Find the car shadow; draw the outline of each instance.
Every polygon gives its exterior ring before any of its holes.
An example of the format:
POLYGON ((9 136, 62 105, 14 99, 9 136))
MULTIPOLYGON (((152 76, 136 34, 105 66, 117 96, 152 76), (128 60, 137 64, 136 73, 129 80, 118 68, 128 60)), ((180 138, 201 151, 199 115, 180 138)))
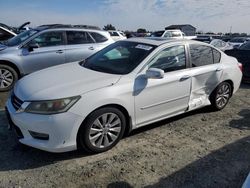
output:
POLYGON ((240 88, 243 89, 250 89, 250 83, 241 83, 240 88))
POLYGON ((240 111, 238 115, 240 116, 240 119, 234 120, 232 120, 229 124, 230 127, 235 128, 242 130, 250 130, 250 109, 244 109, 240 111))
POLYGON ((155 123, 150 124, 145 126, 143 126, 132 131, 128 136, 136 135, 137 134, 154 129, 161 126, 169 124, 184 118, 190 116, 197 114, 203 114, 214 113, 214 110, 209 106, 208 106, 195 110, 182 114, 169 118, 159 121, 155 123))
MULTIPOLYGON (((231 188, 241 187, 250 170, 250 136, 246 137, 226 146, 215 151, 199 159, 170 175, 169 176, 160 178, 159 182, 155 183, 156 184, 146 186, 146 188, 192 188, 194 187, 205 188, 209 187, 218 188, 224 187, 231 188)), ((115 188, 121 187, 128 188, 133 187, 127 182, 115 182, 111 183, 106 187, 115 188)))

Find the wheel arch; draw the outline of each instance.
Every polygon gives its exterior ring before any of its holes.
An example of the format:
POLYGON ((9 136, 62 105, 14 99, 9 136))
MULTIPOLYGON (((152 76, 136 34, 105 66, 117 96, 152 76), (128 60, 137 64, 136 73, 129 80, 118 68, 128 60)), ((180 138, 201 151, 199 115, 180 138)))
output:
POLYGON ((0 60, 0 64, 12 67, 17 73, 18 75, 18 79, 22 78, 21 77, 21 73, 18 67, 13 63, 9 61, 5 60, 0 60))
POLYGON ((90 112, 83 121, 79 127, 77 131, 76 141, 77 143, 77 148, 79 145, 79 135, 80 129, 84 124, 91 113, 102 108, 109 107, 111 107, 119 109, 124 115, 126 119, 126 124, 124 133, 123 137, 129 135, 130 131, 131 133, 132 127, 132 120, 130 115, 129 114, 127 109, 123 106, 119 104, 115 104, 115 103, 113 104, 107 104, 99 107, 90 112))
MULTIPOLYGON (((234 84, 232 80, 228 79, 223 81, 224 82, 226 82, 230 84, 231 88, 231 92, 230 97, 233 95, 234 89, 234 84)), ((221 83, 222 83, 222 82, 221 81, 221 83)))

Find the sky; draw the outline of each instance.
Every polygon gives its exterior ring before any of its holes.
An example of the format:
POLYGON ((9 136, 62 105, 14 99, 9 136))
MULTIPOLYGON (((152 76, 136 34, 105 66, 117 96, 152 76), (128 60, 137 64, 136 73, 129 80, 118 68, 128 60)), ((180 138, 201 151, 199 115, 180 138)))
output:
POLYGON ((55 23, 91 25, 95 25, 101 28, 105 25, 110 24, 114 25, 118 30, 136 30, 140 27, 150 31, 160 30, 172 24, 190 24, 197 28, 197 31, 210 32, 230 32, 230 27, 232 32, 250 33, 250 0, 0 0, 0 22, 13 26, 17 26, 29 20, 32 26, 37 26, 43 24, 55 23))

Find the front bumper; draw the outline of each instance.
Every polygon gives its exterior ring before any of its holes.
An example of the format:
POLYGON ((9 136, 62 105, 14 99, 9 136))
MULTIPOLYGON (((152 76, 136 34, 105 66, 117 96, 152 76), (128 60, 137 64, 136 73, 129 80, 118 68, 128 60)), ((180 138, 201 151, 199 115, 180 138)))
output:
POLYGON ((34 114, 24 112, 16 113, 16 111, 12 104, 9 98, 6 104, 7 115, 9 113, 9 122, 15 129, 20 131, 18 135, 22 136, 18 137, 19 141, 24 144, 35 148, 51 152, 62 152, 71 151, 77 149, 77 142, 76 144, 77 134, 78 130, 84 118, 71 112, 67 112, 59 114, 50 115, 46 115, 34 114), (34 132, 39 133, 46 134, 50 135, 48 140, 37 139, 31 136, 30 132, 34 132))

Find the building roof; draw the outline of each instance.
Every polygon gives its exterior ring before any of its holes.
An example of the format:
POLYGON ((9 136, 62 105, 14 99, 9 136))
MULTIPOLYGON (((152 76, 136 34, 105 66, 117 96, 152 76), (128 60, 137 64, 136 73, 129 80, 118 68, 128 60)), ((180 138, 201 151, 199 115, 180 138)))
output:
POLYGON ((189 24, 184 24, 180 25, 171 25, 165 28, 166 30, 171 29, 180 29, 186 26, 193 27, 191 28, 197 29, 195 27, 189 24))

